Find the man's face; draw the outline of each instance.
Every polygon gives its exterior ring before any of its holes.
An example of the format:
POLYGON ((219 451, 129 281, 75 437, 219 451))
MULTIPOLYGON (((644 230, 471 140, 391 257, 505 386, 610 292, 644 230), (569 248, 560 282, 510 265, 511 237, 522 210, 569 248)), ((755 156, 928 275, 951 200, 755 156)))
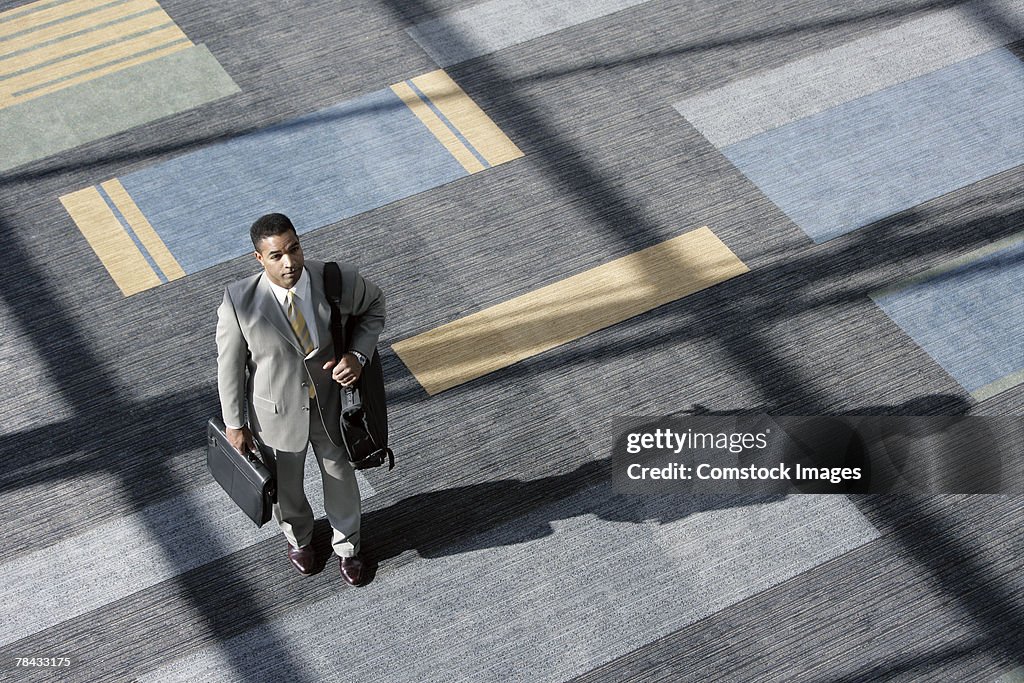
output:
POLYGON ((303 270, 304 259, 302 250, 297 237, 294 231, 289 230, 285 233, 264 238, 260 240, 255 256, 259 260, 271 282, 285 288, 292 288, 299 280, 303 270))

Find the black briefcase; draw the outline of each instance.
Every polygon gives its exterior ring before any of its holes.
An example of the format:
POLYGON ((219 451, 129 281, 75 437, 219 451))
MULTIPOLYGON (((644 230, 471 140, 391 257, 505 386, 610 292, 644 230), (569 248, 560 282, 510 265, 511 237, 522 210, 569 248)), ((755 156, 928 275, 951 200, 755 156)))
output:
POLYGON ((276 492, 275 482, 271 472, 257 456, 252 454, 241 455, 227 440, 223 421, 216 417, 210 419, 207 426, 207 466, 213 477, 240 509, 260 527, 271 518, 276 492))

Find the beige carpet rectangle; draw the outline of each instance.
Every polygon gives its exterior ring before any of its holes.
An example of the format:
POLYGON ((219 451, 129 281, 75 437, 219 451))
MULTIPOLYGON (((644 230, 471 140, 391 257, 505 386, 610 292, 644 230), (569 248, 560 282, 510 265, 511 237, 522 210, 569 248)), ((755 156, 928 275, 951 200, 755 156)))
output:
POLYGON ((703 227, 551 284, 394 344, 393 349, 428 393, 432 395, 520 361, 747 272, 748 268, 709 228, 703 227))

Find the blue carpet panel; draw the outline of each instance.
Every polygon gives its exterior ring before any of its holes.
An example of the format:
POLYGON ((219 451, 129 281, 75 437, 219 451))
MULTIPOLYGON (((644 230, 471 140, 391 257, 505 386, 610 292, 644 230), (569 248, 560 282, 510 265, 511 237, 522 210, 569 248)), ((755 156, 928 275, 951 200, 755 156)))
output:
MULTIPOLYGON (((694 0, 376 0, 222 3, 193 0, 0 0, 0 76, 34 98, 0 105, 0 168, 0 228, 8 267, 0 270, 0 375, 9 391, 0 406, 0 492, 6 505, 0 679, 33 681, 468 681, 685 682, 994 681, 1024 664, 1024 502, 1012 496, 792 496, 626 495, 613 491, 608 470, 615 416, 759 413, 1015 414, 1024 395, 1021 323, 1024 194, 1021 34, 1024 0, 711 3, 694 0), (289 213, 311 258, 351 257, 388 295, 388 325, 381 340, 396 470, 362 472, 364 549, 375 573, 364 589, 345 586, 334 561, 309 578, 294 571, 275 522, 256 530, 205 471, 205 421, 217 409, 215 324, 224 282, 257 272, 246 232, 268 210, 289 213), (70 667, 16 666, 16 657, 68 657, 70 667), (928 199, 896 220, 876 219, 928 199)), ((318 518, 314 544, 330 549, 318 467, 309 457, 304 488, 318 518)))
POLYGON ((522 153, 443 71, 436 71, 367 95, 62 196, 62 203, 126 297, 249 252, 247 230, 253 219, 267 212, 281 212, 290 216, 301 234, 520 157, 522 153))
POLYGON ((745 175, 818 244, 1024 163, 1024 111, 1020 106, 1024 92, 1024 63, 1002 46, 971 56, 977 49, 1005 39, 988 31, 984 40, 972 40, 980 31, 961 10, 949 10, 793 63, 674 105, 745 175), (916 51, 918 43, 936 42, 929 50, 916 51))
POLYGON ((0 172, 238 92, 240 90, 205 46, 194 44, 154 0, 67 0, 56 2, 45 0, 0 13, 0 172))
POLYGON ((899 326, 977 400, 982 400, 1024 382, 1024 234, 1018 234, 929 270, 885 290, 873 293, 872 298, 899 326))
POLYGON ((1024 15, 1024 0, 1006 0, 1002 2, 968 2, 951 9, 933 12, 820 52, 815 52, 772 69, 733 81, 711 90, 694 94, 673 104, 677 111, 714 145, 720 149, 767 131, 990 51, 1024 36, 1024 32, 1005 25, 1007 17, 1024 15), (991 25, 997 21, 1005 30, 993 31, 991 25))

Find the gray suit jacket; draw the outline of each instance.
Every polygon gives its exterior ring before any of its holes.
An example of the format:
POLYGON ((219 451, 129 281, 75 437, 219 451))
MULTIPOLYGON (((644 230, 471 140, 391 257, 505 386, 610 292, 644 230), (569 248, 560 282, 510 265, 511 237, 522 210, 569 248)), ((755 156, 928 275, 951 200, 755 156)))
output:
MULTIPOLYGON (((218 386, 224 423, 231 425, 248 425, 259 442, 268 447, 292 452, 305 450, 309 436, 309 382, 313 383, 325 429, 335 445, 343 445, 338 419, 340 408, 339 386, 322 367, 335 357, 330 328, 330 308, 324 292, 323 262, 306 260, 305 265, 310 281, 315 321, 319 345, 306 360, 286 315, 275 297, 265 272, 228 284, 218 315, 216 340, 218 348, 218 386)), ((350 351, 358 351, 368 358, 372 355, 385 320, 384 297, 380 289, 357 274, 351 266, 340 264, 346 281, 355 281, 352 310, 342 310, 342 323, 350 327, 350 351)))

